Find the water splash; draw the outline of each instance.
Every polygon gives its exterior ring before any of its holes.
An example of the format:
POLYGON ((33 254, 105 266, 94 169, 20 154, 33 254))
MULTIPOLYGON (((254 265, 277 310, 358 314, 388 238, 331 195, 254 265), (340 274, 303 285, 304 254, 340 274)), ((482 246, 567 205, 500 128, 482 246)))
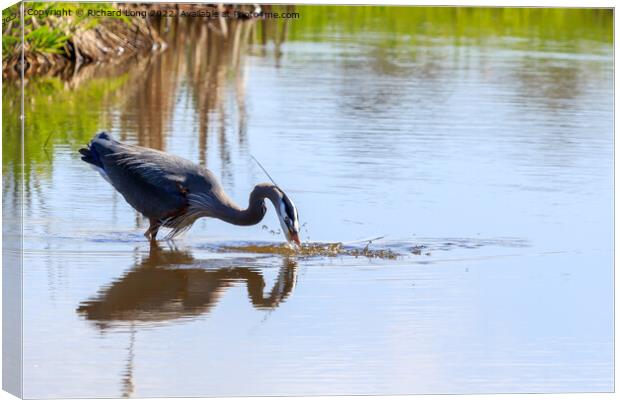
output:
POLYGON ((361 257, 392 260, 405 257, 429 257, 437 253, 461 250, 473 250, 482 247, 521 248, 530 246, 527 241, 517 238, 501 238, 489 239, 467 238, 420 238, 417 242, 407 241, 381 241, 382 237, 369 240, 345 243, 305 242, 298 248, 286 243, 264 243, 256 242, 252 243, 244 242, 215 244, 208 247, 212 251, 223 253, 243 253, 305 257, 361 257))
POLYGON ((350 246, 346 246, 342 243, 303 243, 300 248, 295 248, 285 243, 281 244, 254 244, 224 245, 216 249, 221 252, 236 252, 262 254, 277 254, 287 256, 310 257, 331 257, 346 256, 389 259, 395 259, 401 254, 389 248, 379 249, 371 249, 367 246, 361 248, 350 246))

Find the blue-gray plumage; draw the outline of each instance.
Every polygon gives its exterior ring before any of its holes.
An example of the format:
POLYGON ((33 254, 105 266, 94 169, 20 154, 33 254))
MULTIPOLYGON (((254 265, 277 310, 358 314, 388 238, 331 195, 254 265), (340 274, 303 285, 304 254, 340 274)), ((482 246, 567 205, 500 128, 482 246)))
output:
POLYGON ((255 225, 262 220, 266 212, 265 199, 269 199, 274 205, 287 240, 300 244, 299 237, 299 226, 297 210, 286 194, 276 184, 264 183, 256 185, 250 195, 248 209, 241 209, 229 198, 211 171, 188 160, 156 150, 123 143, 115 140, 107 133, 102 132, 95 135, 87 147, 80 149, 82 160, 90 164, 119 192, 132 207, 149 219, 150 225, 144 236, 154 241, 160 227, 172 228, 165 238, 169 239, 190 228, 197 219, 203 217, 212 217, 237 225, 255 225))

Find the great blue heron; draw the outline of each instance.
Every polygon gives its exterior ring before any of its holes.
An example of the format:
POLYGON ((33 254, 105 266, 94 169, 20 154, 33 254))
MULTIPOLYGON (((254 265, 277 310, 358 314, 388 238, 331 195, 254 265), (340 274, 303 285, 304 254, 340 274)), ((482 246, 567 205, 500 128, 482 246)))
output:
POLYGON ((82 160, 90 164, 120 193, 131 206, 149 219, 150 225, 145 234, 153 243, 160 227, 172 228, 165 239, 169 239, 190 228, 197 219, 203 217, 212 217, 237 225, 247 226, 259 223, 266 213, 265 199, 269 199, 274 206, 287 240, 300 246, 298 213, 293 203, 283 191, 274 183, 262 183, 255 186, 250 195, 248 209, 241 209, 229 198, 212 172, 185 159, 156 150, 123 143, 115 140, 107 133, 102 132, 95 135, 86 148, 80 149, 82 160))

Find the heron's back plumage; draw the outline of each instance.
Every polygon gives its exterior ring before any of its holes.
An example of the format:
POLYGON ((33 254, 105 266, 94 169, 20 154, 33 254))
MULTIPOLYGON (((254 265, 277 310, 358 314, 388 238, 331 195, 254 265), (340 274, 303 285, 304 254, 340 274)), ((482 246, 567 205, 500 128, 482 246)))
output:
POLYGON ((208 170, 185 159, 156 150, 123 143, 115 140, 106 132, 96 134, 86 149, 81 149, 82 159, 100 169, 106 178, 131 206, 150 219, 160 221, 162 225, 173 228, 171 237, 190 227, 193 222, 201 216, 209 216, 208 202, 217 203, 227 199, 215 176, 208 170), (198 209, 196 200, 206 206, 202 209, 198 209))

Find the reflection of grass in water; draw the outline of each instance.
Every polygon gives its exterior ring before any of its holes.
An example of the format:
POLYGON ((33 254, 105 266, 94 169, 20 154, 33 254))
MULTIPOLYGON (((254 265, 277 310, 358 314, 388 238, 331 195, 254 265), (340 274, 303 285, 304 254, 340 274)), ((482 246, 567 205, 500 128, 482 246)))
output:
MULTIPOLYGON (((106 126, 106 114, 100 112, 106 99, 125 82, 126 76, 115 78, 92 79, 75 89, 66 89, 63 81, 58 78, 45 78, 29 82, 26 88, 24 143, 25 164, 24 169, 26 180, 33 168, 38 174, 49 174, 54 155, 53 146, 57 144, 67 145, 76 149, 87 142, 97 130, 106 126)), ((3 123, 3 169, 9 165, 18 166, 20 155, 20 126, 11 118, 4 118, 3 123)), ((20 88, 15 85, 6 84, 3 88, 3 101, 2 106, 4 115, 15 115, 15 110, 19 110, 20 88)))
POLYGON ((286 244, 273 244, 263 245, 253 244, 245 246, 222 246, 219 250, 223 252, 237 252, 261 254, 276 254, 288 256, 305 256, 309 257, 318 256, 326 257, 347 256, 387 259, 395 259, 400 255, 389 249, 371 249, 367 246, 360 248, 347 247, 340 243, 303 243, 300 249, 296 249, 286 244))
MULTIPOLYGON (((296 40, 310 36, 313 40, 324 40, 324 32, 356 34, 367 32, 384 32, 408 35, 426 35, 436 37, 450 37, 457 41, 462 37, 483 39, 501 36, 523 37, 535 40, 544 40, 588 39, 612 43, 613 35, 613 11, 609 9, 529 8, 501 8, 444 7, 326 6, 300 6, 295 8, 302 18, 291 21, 289 39, 296 40)), ((410 41, 416 41, 415 36, 410 36, 410 41)))

